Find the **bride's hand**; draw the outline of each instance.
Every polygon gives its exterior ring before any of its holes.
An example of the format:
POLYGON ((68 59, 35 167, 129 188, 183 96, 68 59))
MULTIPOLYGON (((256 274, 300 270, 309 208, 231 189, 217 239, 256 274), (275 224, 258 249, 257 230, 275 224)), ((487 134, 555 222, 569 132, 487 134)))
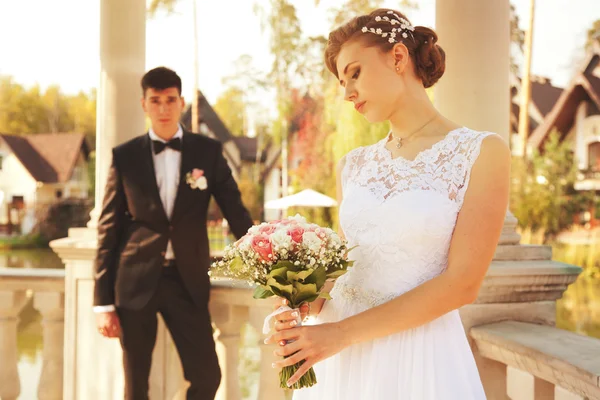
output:
MULTIPOLYGON (((310 306, 306 303, 305 303, 300 306, 298 310, 286 311, 276 315, 277 322, 276 322, 274 327, 276 331, 293 328, 306 318, 310 310, 310 306), (297 314, 299 310, 300 314, 297 314)), ((287 299, 278 298, 279 301, 274 305, 274 310, 278 309, 282 305, 288 305, 287 299)))
POLYGON ((336 354, 342 350, 349 344, 346 339, 338 324, 334 323, 328 323, 324 324, 311 326, 303 326, 283 329, 265 339, 265 344, 276 343, 280 344, 274 354, 285 357, 290 356, 273 364, 273 368, 282 368, 286 366, 290 366, 303 360, 306 360, 287 383, 289 387, 296 382, 316 363, 332 356, 336 354), (287 343, 292 339, 292 343, 287 343))

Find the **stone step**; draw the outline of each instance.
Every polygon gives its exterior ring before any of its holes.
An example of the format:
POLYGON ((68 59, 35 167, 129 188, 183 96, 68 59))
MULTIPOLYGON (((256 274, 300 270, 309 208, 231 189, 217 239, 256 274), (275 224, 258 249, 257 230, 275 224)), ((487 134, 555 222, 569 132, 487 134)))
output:
POLYGON ((494 261, 509 261, 532 260, 550 260, 552 257, 552 249, 550 246, 538 245, 499 245, 496 250, 494 257, 494 261))

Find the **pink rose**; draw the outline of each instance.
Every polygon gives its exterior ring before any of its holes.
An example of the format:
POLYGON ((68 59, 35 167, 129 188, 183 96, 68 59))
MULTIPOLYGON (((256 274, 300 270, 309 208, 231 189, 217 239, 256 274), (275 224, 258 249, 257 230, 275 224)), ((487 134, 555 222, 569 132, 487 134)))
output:
POLYGON ((267 224, 269 225, 264 225, 259 227, 259 232, 260 234, 269 235, 273 233, 274 233, 277 228, 275 225, 267 224))
POLYGON ((253 236, 251 244, 254 251, 259 254, 260 258, 265 261, 269 261, 273 258, 268 256, 273 255, 272 246, 268 236, 261 234, 253 236))
POLYGON ((294 226, 287 231, 288 235, 291 236, 292 240, 296 243, 301 243, 302 241, 302 236, 304 232, 303 228, 299 226, 294 226))
POLYGON ((204 175, 204 171, 203 170, 194 168, 191 173, 193 179, 196 180, 204 175))

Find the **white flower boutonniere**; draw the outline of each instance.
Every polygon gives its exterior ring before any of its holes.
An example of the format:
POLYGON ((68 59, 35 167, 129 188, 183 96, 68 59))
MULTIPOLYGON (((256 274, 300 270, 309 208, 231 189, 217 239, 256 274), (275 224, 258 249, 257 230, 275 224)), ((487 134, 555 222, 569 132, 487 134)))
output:
POLYGON ((192 189, 196 189, 203 190, 207 189, 208 185, 206 177, 204 175, 204 171, 199 169, 194 169, 186 174, 186 182, 192 189))

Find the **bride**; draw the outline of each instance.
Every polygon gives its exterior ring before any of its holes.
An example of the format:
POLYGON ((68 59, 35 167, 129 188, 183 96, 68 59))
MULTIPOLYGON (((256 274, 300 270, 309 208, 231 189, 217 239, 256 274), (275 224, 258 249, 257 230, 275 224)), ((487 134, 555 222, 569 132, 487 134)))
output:
MULTIPOLYGON (((459 308, 475 300, 496 248, 507 208, 509 189, 510 150, 502 138, 494 133, 476 131, 452 122, 437 112, 424 90, 443 76, 445 56, 432 29, 412 25, 400 12, 379 8, 370 14, 355 18, 331 33, 325 55, 327 67, 339 80, 348 101, 371 122, 390 120, 391 132, 378 143, 352 150, 340 162, 338 168, 338 195, 340 202, 340 227, 350 246, 357 246, 348 257, 356 262, 346 274, 338 279, 330 292, 332 299, 312 306, 317 324, 298 327, 292 311, 277 315, 276 332, 266 339, 266 343, 278 343, 276 354, 290 357, 273 364, 278 368, 306 360, 287 385, 292 385, 313 365, 318 382, 315 386, 295 391, 294 400, 401 399, 414 400, 485 399, 485 393, 458 312, 459 308)), ((470 93, 456 93, 456 102, 470 93)))

